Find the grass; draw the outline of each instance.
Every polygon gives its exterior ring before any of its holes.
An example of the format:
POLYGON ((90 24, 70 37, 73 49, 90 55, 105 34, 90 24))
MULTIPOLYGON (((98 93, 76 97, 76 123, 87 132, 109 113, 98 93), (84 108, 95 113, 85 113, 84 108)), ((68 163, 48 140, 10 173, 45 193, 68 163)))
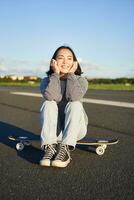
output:
POLYGON ((124 90, 129 91, 134 91, 134 85, 130 85, 120 84, 89 84, 89 89, 96 90, 121 90, 126 91, 124 90))
POLYGON ((26 87, 28 86, 35 87, 39 87, 40 85, 40 83, 35 83, 21 82, 0 82, 0 86, 16 86, 14 87, 18 86, 19 88, 19 86, 24 87, 22 86, 26 87))
MULTIPOLYGON (((134 91, 134 85, 120 84, 93 84, 89 83, 89 89, 92 90, 119 90, 134 91)), ((40 83, 34 83, 24 82, 26 83, 18 82, 0 82, 0 86, 13 86, 17 87, 15 86, 25 87, 29 86, 30 87, 39 87, 40 85, 40 83)))

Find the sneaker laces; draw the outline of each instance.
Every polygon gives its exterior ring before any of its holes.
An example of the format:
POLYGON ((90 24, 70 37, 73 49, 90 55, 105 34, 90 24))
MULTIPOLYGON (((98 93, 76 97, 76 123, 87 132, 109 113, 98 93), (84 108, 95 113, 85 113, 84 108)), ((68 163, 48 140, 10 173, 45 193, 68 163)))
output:
POLYGON ((47 159, 51 159, 56 152, 55 145, 51 145, 47 144, 45 147, 45 156, 42 158, 47 159))
POLYGON ((66 155, 66 153, 71 160, 70 153, 68 146, 66 145, 61 144, 61 146, 58 154, 57 155, 55 159, 58 160, 64 160, 64 158, 66 155))

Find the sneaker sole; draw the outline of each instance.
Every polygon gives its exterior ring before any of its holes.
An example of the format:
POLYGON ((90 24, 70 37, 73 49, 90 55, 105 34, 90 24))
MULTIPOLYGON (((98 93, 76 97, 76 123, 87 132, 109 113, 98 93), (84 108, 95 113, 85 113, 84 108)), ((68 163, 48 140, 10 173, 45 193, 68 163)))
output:
POLYGON ((70 162, 70 160, 66 161, 67 162, 63 162, 56 160, 58 161, 52 161, 52 165, 53 167, 57 167, 62 168, 67 167, 67 166, 70 162))
POLYGON ((51 163, 49 162, 40 162, 41 167, 42 166, 49 167, 51 166, 51 163))

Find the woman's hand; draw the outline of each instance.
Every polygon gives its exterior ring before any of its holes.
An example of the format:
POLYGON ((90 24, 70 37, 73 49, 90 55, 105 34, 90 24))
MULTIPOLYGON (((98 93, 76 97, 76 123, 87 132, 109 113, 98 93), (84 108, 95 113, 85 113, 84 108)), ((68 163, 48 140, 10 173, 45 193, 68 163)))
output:
POLYGON ((74 61, 73 65, 69 71, 69 73, 74 73, 76 70, 78 66, 78 65, 77 61, 74 61))
POLYGON ((51 67, 54 72, 55 73, 60 74, 60 70, 57 64, 57 61, 54 59, 52 59, 51 62, 51 67))

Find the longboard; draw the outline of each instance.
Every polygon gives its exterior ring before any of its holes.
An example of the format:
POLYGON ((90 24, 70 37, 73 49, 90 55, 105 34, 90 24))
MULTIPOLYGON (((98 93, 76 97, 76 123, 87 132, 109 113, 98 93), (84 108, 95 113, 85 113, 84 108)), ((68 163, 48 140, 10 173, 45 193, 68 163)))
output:
POLYGON ((100 139, 90 138, 87 138, 83 139, 79 141, 77 141, 77 145, 81 145, 92 146, 94 147, 89 149, 95 151, 98 155, 102 155, 104 154, 106 149, 108 145, 113 145, 118 143, 120 141, 117 139, 100 139))
MULTIPOLYGON (((92 150, 96 152, 98 155, 102 155, 104 154, 106 149, 108 145, 113 145, 118 143, 120 141, 117 139, 101 139, 89 138, 85 138, 79 141, 77 141, 77 145, 84 146, 88 146, 93 147, 92 150)), ((7 138, 13 141, 17 141, 16 148, 18 151, 22 151, 23 150, 25 146, 30 146, 32 143, 32 141, 40 141, 40 137, 39 136, 35 137, 18 136, 10 136, 7 138)), ((59 142, 60 144, 60 141, 59 142)))

